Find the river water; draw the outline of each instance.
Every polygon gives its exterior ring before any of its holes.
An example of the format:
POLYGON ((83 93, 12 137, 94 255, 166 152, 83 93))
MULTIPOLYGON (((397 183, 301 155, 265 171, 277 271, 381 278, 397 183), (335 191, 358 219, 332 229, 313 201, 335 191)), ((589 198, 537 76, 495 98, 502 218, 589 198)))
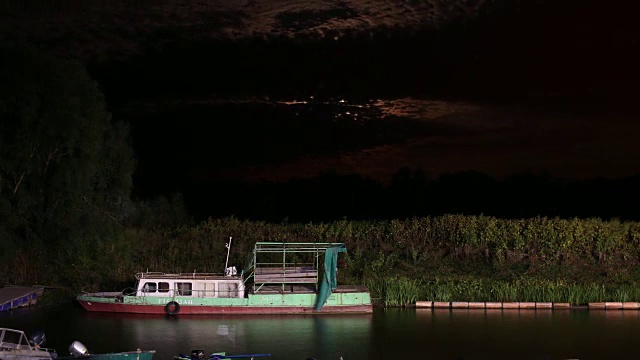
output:
POLYGON ((74 304, 26 308, 0 313, 0 327, 11 327, 25 330, 28 334, 37 330, 44 330, 48 340, 47 344, 66 356, 68 344, 78 339, 93 353, 135 350, 136 348, 157 350, 153 360, 171 360, 173 356, 182 353, 188 354, 192 349, 202 349, 206 353, 225 351, 230 354, 270 353, 273 360, 303 360, 311 357, 320 360, 388 359, 393 358, 416 359, 582 359, 628 359, 640 357, 640 311, 548 310, 473 310, 405 309, 376 310, 373 315, 279 316, 184 316, 172 317, 144 315, 88 313, 74 304))

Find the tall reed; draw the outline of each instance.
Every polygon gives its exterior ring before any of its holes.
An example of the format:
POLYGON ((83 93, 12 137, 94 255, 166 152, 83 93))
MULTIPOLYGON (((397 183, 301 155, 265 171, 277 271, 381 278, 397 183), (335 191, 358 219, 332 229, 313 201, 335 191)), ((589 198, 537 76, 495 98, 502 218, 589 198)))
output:
POLYGON ((382 298, 385 305, 394 307, 411 305, 417 300, 420 294, 420 288, 418 280, 401 277, 395 276, 397 277, 388 278, 384 279, 383 286, 383 294, 382 298))

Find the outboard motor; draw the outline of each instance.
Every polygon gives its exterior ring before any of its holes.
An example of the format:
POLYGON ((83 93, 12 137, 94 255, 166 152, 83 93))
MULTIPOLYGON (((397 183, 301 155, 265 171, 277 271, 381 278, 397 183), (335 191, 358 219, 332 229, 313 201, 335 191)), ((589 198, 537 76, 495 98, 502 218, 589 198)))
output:
POLYGON ((198 359, 204 359, 205 355, 203 350, 192 350, 191 353, 191 359, 195 360, 198 359))
POLYGON ((69 347, 69 350, 71 354, 74 358, 85 356, 89 354, 89 352, 85 345, 78 341, 74 341, 69 347))
POLYGON ((29 339, 29 343, 34 347, 43 347, 46 342, 46 339, 44 331, 39 330, 41 331, 37 331, 33 332, 29 339))

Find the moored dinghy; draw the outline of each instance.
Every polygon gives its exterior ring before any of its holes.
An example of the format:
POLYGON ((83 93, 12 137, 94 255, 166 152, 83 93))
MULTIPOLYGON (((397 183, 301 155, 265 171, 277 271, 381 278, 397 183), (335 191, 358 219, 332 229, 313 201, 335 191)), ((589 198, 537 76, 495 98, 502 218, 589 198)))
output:
MULTIPOLYGON (((226 352, 216 352, 208 355, 208 360, 236 359, 254 359, 258 357, 263 357, 272 356, 269 354, 244 354, 230 355, 226 355, 226 352)), ((174 360, 207 360, 207 356, 206 358, 203 350, 192 350, 191 355, 189 356, 182 354, 173 357, 174 360)))
MULTIPOLYGON (((181 354, 173 357, 174 360, 203 360, 207 359, 203 350, 195 349, 197 350, 192 350, 190 355, 181 354)), ((227 353, 225 352, 217 352, 209 355, 209 359, 210 358, 215 355, 224 355, 227 353)))
POLYGON ((132 351, 94 354, 89 352, 85 345, 78 341, 74 341, 69 347, 70 357, 60 358, 57 360, 77 360, 81 359, 86 360, 151 360, 156 350, 143 350, 139 349, 132 351))

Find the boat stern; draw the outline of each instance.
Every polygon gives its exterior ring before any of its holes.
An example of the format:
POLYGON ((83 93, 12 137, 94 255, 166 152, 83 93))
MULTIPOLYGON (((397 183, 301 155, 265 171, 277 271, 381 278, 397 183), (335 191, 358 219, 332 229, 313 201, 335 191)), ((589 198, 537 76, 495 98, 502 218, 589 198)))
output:
POLYGON ((114 305, 123 303, 123 296, 121 292, 99 292, 97 293, 83 293, 76 296, 76 301, 85 309, 89 311, 108 311, 104 310, 105 306, 110 308, 114 305))

